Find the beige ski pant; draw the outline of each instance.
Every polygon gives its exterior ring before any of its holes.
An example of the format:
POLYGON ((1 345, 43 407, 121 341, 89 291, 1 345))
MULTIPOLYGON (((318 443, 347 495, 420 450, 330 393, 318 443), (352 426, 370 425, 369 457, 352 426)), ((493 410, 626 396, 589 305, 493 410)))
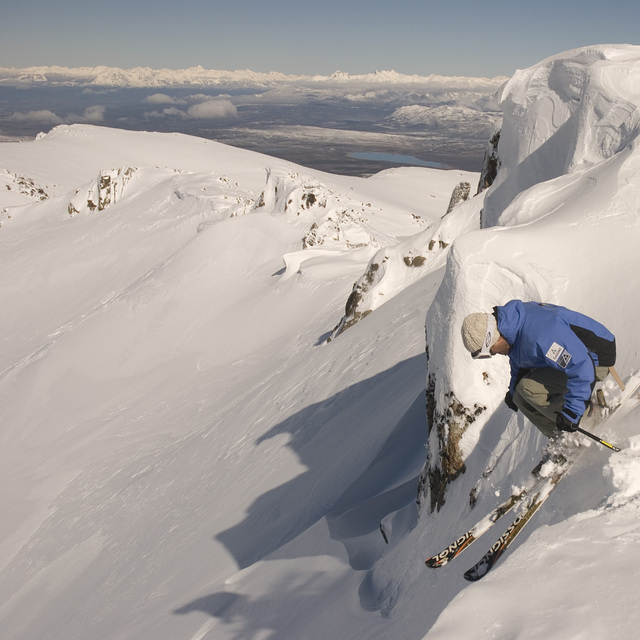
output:
MULTIPOLYGON (((567 391, 567 375, 562 371, 551 368, 533 369, 518 382, 513 399, 515 404, 519 409, 545 436, 552 439, 556 437, 559 433, 556 427, 556 415, 562 410, 564 403, 564 397, 567 391)), ((609 374, 609 367, 596 367, 596 381, 602 381, 609 374)))

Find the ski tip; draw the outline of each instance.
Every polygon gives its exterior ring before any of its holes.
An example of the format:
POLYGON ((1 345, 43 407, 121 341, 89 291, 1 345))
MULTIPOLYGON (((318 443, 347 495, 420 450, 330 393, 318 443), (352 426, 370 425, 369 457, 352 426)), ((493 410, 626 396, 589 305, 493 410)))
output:
POLYGON ((466 581, 474 582, 478 581, 484 577, 490 570, 493 565, 488 563, 484 558, 477 564, 466 571, 463 575, 466 581))
POLYGON ((445 566, 448 562, 448 560, 438 560, 432 557, 433 558, 430 558, 425 561, 425 565, 429 568, 439 568, 445 566))
POLYGON ((463 574, 464 579, 470 582, 476 582, 480 580, 485 574, 481 574, 475 571, 473 571, 469 570, 463 574))

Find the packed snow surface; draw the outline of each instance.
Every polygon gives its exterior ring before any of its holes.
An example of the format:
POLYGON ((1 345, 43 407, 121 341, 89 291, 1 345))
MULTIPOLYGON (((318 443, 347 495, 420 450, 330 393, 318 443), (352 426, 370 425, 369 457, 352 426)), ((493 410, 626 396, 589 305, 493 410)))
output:
MULTIPOLYGON (((83 125, 61 126, 29 143, 0 145, 0 288, 4 299, 0 316, 0 494, 3 528, 0 544, 0 636, 18 640, 326 639, 571 638, 634 637, 640 618, 634 597, 640 533, 640 412, 630 399, 600 433, 623 449, 617 454, 592 443, 507 555, 486 579, 470 586, 461 577, 494 540, 490 532, 460 558, 439 570, 427 570, 423 561, 464 531, 524 481, 545 443, 532 427, 502 405, 507 375, 505 358, 472 363, 459 342, 462 317, 517 297, 564 304, 597 317, 617 335, 619 371, 631 390, 639 380, 637 245, 640 237, 640 154, 637 143, 640 98, 640 48, 620 45, 570 51, 515 74, 499 92, 505 115, 499 149, 502 164, 493 187, 446 212, 453 188, 469 181, 474 194, 479 174, 422 168, 395 169, 364 179, 323 174, 273 158, 182 135, 135 133, 83 125), (460 440, 467 471, 452 483, 439 513, 415 507, 417 480, 427 456, 426 375, 436 376, 436 399, 442 404, 449 389, 466 404, 488 407, 460 440), (370 313, 329 341, 355 283, 386 255, 388 276, 368 290, 370 313), (425 356, 425 316, 430 360, 425 356)), ((623 395, 610 379, 603 388, 612 403, 623 395)))

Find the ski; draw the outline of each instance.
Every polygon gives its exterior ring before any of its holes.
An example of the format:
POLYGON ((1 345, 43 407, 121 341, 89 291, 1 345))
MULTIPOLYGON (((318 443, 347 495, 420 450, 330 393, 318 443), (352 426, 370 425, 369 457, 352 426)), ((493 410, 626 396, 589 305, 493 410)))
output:
POLYGON ((497 506, 464 534, 458 538, 439 553, 429 558, 424 562, 428 568, 438 568, 442 567, 459 555, 517 505, 521 502, 545 480, 538 475, 541 468, 547 459, 546 455, 534 468, 531 473, 532 478, 526 487, 519 492, 511 494, 506 500, 497 506))
POLYGON ((547 499, 553 490, 574 464, 575 460, 567 461, 555 472, 549 477, 540 482, 536 489, 528 497, 524 511, 518 515, 500 537, 476 564, 464 573, 464 578, 469 581, 478 581, 488 573, 526 525, 537 512, 547 499))
MULTIPOLYGON (((542 481, 529 493, 524 511, 518 515, 501 536, 480 560, 472 567, 464 573, 464 578, 469 581, 478 581, 488 573, 526 525, 537 512, 547 499, 552 491, 567 473, 583 451, 578 450, 572 459, 568 459, 547 478, 542 481)), ((640 400, 640 385, 636 385, 631 392, 623 396, 619 404, 606 414, 595 417, 595 422, 600 423, 608 419, 620 409, 628 400, 640 400)), ((578 431, 596 440, 605 446, 615 451, 620 451, 619 448, 579 428, 578 431)))
POLYGON ((512 495, 504 502, 496 508, 464 534, 456 540, 441 552, 429 558, 425 562, 426 566, 430 568, 439 568, 444 566, 460 554, 474 542, 504 515, 510 511, 517 503, 521 498, 521 496, 512 495))
MULTIPOLYGON (((543 465, 554 457, 552 453, 546 453, 531 473, 531 478, 522 490, 511 495, 466 532, 440 552, 424 561, 428 568, 441 568, 459 555, 517 505, 522 503, 526 505, 524 511, 518 515, 500 538, 491 548, 479 563, 466 572, 465 577, 469 580, 479 580, 487 573, 545 501, 552 490, 573 465, 577 458, 563 462, 561 468, 549 475, 540 473, 543 465)), ((615 414, 629 399, 640 400, 640 383, 635 378, 633 387, 627 389, 618 403, 613 409, 602 405, 595 410, 594 423, 599 423, 615 414)), ((615 451, 620 449, 596 437, 600 443, 615 451)), ((593 438, 593 433, 581 432, 593 438)))

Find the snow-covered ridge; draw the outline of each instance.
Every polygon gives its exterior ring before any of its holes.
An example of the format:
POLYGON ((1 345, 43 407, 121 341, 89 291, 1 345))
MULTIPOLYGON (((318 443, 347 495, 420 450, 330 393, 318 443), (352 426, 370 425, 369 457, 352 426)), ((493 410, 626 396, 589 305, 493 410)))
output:
POLYGON ((432 88, 451 88, 486 91, 496 87, 507 78, 488 78, 405 75, 394 71, 378 71, 371 74, 353 75, 339 71, 329 76, 311 76, 289 75, 273 71, 268 73, 241 70, 231 71, 206 69, 200 66, 180 70, 141 68, 123 69, 103 66, 72 68, 56 66, 38 66, 25 68, 0 68, 0 82, 13 85, 45 84, 57 86, 147 87, 151 88, 172 87, 212 87, 224 85, 265 87, 302 82, 323 85, 369 84, 376 85, 386 84, 427 85, 432 88))

